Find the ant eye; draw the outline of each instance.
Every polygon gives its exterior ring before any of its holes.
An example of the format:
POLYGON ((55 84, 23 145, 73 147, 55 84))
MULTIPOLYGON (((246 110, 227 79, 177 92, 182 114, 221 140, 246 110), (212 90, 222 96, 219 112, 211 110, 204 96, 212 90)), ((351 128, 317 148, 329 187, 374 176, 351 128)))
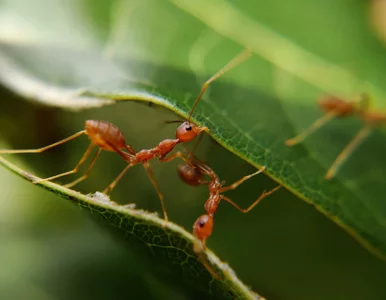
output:
POLYGON ((188 125, 190 126, 185 127, 186 131, 191 131, 192 130, 192 126, 188 125))
POLYGON ((202 220, 199 224, 199 225, 201 228, 205 226, 205 222, 203 221, 202 220))

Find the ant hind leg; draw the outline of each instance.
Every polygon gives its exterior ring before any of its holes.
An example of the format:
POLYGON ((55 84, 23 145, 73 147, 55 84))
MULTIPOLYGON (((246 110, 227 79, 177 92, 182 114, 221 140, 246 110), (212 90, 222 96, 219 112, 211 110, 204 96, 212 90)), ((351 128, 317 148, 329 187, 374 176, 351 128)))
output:
POLYGON ((40 153, 57 146, 65 143, 80 136, 81 135, 86 133, 85 130, 83 130, 71 135, 71 136, 49 145, 41 148, 36 149, 32 149, 12 150, 0 150, 0 154, 13 154, 32 153, 40 153))
POLYGON ((80 182, 84 180, 88 177, 89 173, 94 165, 96 161, 102 150, 100 147, 92 160, 90 165, 84 174, 84 175, 72 182, 65 185, 63 187, 70 188, 74 186, 80 182))
POLYGON ((108 193, 112 191, 117 184, 125 174, 129 168, 130 168, 136 164, 130 163, 124 169, 112 183, 103 190, 103 193, 107 195, 108 193))
POLYGON ((203 84, 200 92, 193 105, 189 114, 189 116, 188 120, 190 121, 193 112, 196 106, 200 100, 202 96, 208 87, 212 82, 216 80, 224 74, 240 64, 242 62, 248 58, 252 55, 252 53, 249 49, 245 49, 241 52, 235 57, 230 61, 216 73, 203 84))
POLYGON ((93 143, 91 143, 76 166, 75 167, 75 168, 70 171, 62 173, 57 175, 42 179, 39 179, 32 182, 35 184, 37 184, 55 179, 72 174, 78 172, 79 168, 86 160, 95 146, 97 146, 93 143))

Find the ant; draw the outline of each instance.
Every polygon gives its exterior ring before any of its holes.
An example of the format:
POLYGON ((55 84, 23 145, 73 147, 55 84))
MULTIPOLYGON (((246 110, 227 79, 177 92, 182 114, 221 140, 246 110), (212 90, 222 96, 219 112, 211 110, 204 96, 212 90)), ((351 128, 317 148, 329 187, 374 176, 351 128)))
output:
POLYGON ((193 234, 197 239, 193 246, 193 250, 198 256, 200 260, 209 272, 217 279, 221 279, 204 258, 203 256, 203 252, 206 248, 206 241, 212 234, 214 223, 214 215, 217 210, 219 203, 223 200, 229 203, 238 210, 243 213, 247 213, 253 209, 261 200, 270 195, 280 188, 280 185, 269 191, 264 191, 248 208, 244 209, 230 199, 230 198, 221 194, 224 192, 235 189, 245 181, 265 170, 264 166, 255 172, 245 176, 232 184, 223 187, 224 182, 221 182, 216 173, 207 165, 200 161, 190 152, 189 157, 190 163, 181 165, 178 166, 178 173, 180 178, 186 183, 191 186, 208 185, 209 193, 209 197, 204 206, 207 213, 199 217, 195 222, 193 226, 193 234), (205 175, 209 177, 212 180, 202 180, 205 175))
POLYGON ((367 94, 362 94, 359 101, 348 101, 338 97, 334 96, 329 96, 323 97, 317 100, 317 103, 319 106, 325 113, 322 117, 318 119, 305 130, 298 135, 292 138, 285 141, 286 146, 293 146, 301 142, 308 136, 315 131, 324 125, 329 121, 335 118, 343 118, 351 116, 357 114, 361 114, 367 109, 369 102, 369 98, 367 94))
MULTIPOLYGON (((334 118, 346 118, 354 115, 365 120, 377 118, 376 116, 367 112, 369 104, 369 96, 366 94, 362 94, 359 100, 355 101, 349 101, 333 96, 323 97, 317 101, 319 106, 325 113, 322 117, 318 119, 306 129, 298 135, 285 141, 286 146, 293 146, 303 141, 308 136, 334 118)), ((348 149, 345 149, 329 169, 325 177, 328 180, 332 178, 335 174, 338 166, 342 163, 353 150, 353 149, 359 141, 368 135, 367 129, 360 132, 349 145, 348 149)))
POLYGON ((34 180, 33 183, 38 184, 44 182, 53 180, 71 174, 77 173, 81 165, 87 160, 95 146, 99 147, 88 168, 83 175, 74 181, 63 186, 69 188, 86 179, 95 163, 102 150, 115 152, 122 157, 125 161, 129 163, 121 173, 102 193, 109 194, 127 170, 134 165, 142 163, 149 177, 159 196, 166 221, 168 220, 163 200, 163 195, 159 189, 148 161, 153 158, 157 157, 163 162, 170 161, 178 157, 186 160, 182 153, 178 152, 166 158, 164 157, 173 150, 174 146, 179 143, 191 140, 200 132, 207 129, 204 127, 199 127, 193 124, 187 126, 187 121, 178 128, 176 134, 176 140, 166 139, 154 148, 146 150, 142 150, 136 153, 131 146, 127 145, 124 137, 120 129, 116 126, 109 122, 96 120, 87 120, 85 123, 85 129, 74 134, 69 137, 47 146, 36 149, 14 150, 0 150, 0 154, 31 153, 40 153, 57 146, 65 143, 85 134, 90 138, 91 142, 89 146, 74 169, 48 178, 34 180))
POLYGON ((163 195, 159 189, 149 165, 149 159, 158 158, 162 162, 170 161, 177 157, 179 157, 189 163, 180 151, 166 157, 174 148, 177 144, 191 141, 202 131, 209 131, 207 127, 201 127, 191 123, 191 117, 196 106, 209 85, 225 73, 235 67, 252 55, 249 50, 245 49, 235 57, 205 82, 189 113, 188 121, 183 122, 177 129, 175 139, 166 139, 160 142, 156 147, 135 152, 131 146, 126 145, 125 139, 119 128, 111 123, 105 121, 89 120, 85 121, 85 129, 57 142, 42 148, 37 149, 15 150, 0 150, 0 154, 29 153, 40 153, 74 139, 84 134, 88 135, 91 141, 89 146, 76 166, 70 171, 46 178, 33 181, 36 184, 55 179, 78 172, 79 168, 86 160, 96 145, 99 148, 83 176, 64 186, 69 188, 86 179, 97 158, 102 150, 115 152, 122 157, 125 161, 129 163, 119 175, 103 192, 106 194, 112 191, 113 189, 129 168, 137 164, 143 164, 148 175, 159 196, 161 203, 165 221, 169 221, 167 215, 163 199, 163 195))

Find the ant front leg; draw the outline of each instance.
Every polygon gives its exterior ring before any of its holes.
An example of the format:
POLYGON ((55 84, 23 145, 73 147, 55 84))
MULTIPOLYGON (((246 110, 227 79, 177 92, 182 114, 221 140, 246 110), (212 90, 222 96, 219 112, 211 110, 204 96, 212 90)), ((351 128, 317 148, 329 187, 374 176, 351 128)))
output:
POLYGON ((270 195, 280 188, 281 187, 280 185, 267 192, 265 191, 261 194, 259 198, 254 202, 246 209, 241 208, 239 205, 234 202, 229 198, 223 195, 220 195, 220 198, 231 204, 233 206, 238 210, 243 213, 247 213, 253 209, 261 200, 270 195))
POLYGON ((264 171, 265 170, 265 166, 264 166, 257 171, 249 175, 247 175, 243 177, 234 183, 228 186, 224 187, 223 187, 218 191, 221 193, 229 190, 233 190, 235 189, 241 184, 245 181, 258 174, 264 171))
POLYGON ((159 197, 161 204, 164 216, 165 224, 164 222, 163 227, 166 227, 168 220, 168 218, 164 201, 164 196, 162 192, 161 192, 155 179, 152 171, 148 162, 144 162, 144 164, 143 165, 148 175, 150 180, 154 187, 159 197))
POLYGON ((185 156, 181 151, 179 151, 175 153, 171 155, 170 155, 167 157, 161 157, 159 160, 162 162, 168 162, 174 160, 176 158, 180 158, 185 162, 192 167, 196 166, 186 157, 185 156))

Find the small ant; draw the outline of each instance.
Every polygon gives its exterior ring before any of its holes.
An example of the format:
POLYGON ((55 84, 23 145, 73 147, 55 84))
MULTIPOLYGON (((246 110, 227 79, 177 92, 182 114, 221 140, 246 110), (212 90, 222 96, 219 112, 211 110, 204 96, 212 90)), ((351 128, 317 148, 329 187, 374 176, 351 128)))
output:
POLYGON ((246 49, 235 57, 203 84, 202 88, 191 109, 189 114, 188 121, 184 122, 176 129, 176 139, 166 139, 160 142, 156 147, 135 152, 131 146, 126 145, 125 139, 120 129, 111 123, 105 121, 89 120, 85 121, 85 129, 67 138, 42 148, 37 149, 15 150, 0 150, 0 154, 29 153, 40 153, 74 139, 84 134, 88 135, 91 140, 90 145, 78 163, 73 170, 43 179, 32 181, 36 184, 55 179, 78 172, 79 167, 85 162, 95 146, 100 147, 83 176, 64 186, 71 187, 87 178, 88 174, 102 150, 115 152, 122 157, 125 161, 129 163, 119 175, 103 192, 107 194, 113 190, 113 189, 130 167, 142 163, 149 177, 159 196, 161 203, 165 221, 169 221, 167 215, 163 199, 163 195, 159 189, 149 165, 149 159, 158 158, 162 162, 170 161, 177 157, 179 157, 189 163, 189 161, 180 152, 167 156, 174 148, 177 144, 192 141, 201 131, 208 131, 208 127, 201 127, 191 123, 191 117, 196 106, 209 85, 225 73, 235 67, 250 56, 251 52, 246 49), (121 150, 126 149, 128 152, 121 150))
MULTIPOLYGON (((373 113, 367 112, 369 104, 369 98, 367 94, 362 94, 360 99, 357 101, 349 101, 333 96, 324 97, 318 100, 318 104, 323 111, 325 111, 325 115, 317 120, 305 130, 293 138, 286 140, 285 143, 288 146, 293 146, 301 142, 309 135, 332 119, 337 118, 343 118, 351 116, 356 116, 362 119, 367 123, 368 123, 377 118, 373 113)), ((325 177, 328 180, 332 178, 336 173, 337 169, 347 157, 354 149, 355 146, 369 133, 369 129, 366 127, 358 133, 358 134, 342 153, 338 157, 328 171, 325 177)), ((379 123, 378 119, 375 123, 379 123)))
POLYGON ((293 146, 301 142, 308 136, 315 131, 324 125, 329 121, 335 118, 342 118, 351 116, 356 114, 360 115, 366 110, 369 104, 369 98, 367 94, 362 94, 359 101, 349 101, 333 96, 329 96, 323 97, 317 100, 318 105, 325 113, 322 117, 318 119, 305 130, 298 135, 292 138, 285 141, 286 146, 293 146))
POLYGON ((192 186, 204 185, 208 185, 209 191, 209 197, 204 206, 207 214, 201 215, 195 222, 193 226, 193 234, 198 239, 193 245, 193 250, 198 256, 200 260, 206 268, 215 278, 220 279, 217 273, 212 268, 202 255, 206 247, 206 241, 212 234, 214 223, 214 215, 222 199, 223 200, 229 203, 242 213, 247 213, 253 209, 262 199, 270 195, 280 188, 280 185, 267 192, 265 191, 260 195, 258 199, 251 204, 246 210, 242 208, 226 196, 222 195, 223 192, 236 189, 240 184, 254 176, 264 171, 266 167, 263 167, 251 174, 247 175, 230 185, 224 187, 216 173, 207 165, 201 162, 197 163, 193 160, 193 154, 190 153, 189 158, 191 163, 178 166, 178 173, 181 179, 186 183, 192 186), (205 174, 212 179, 208 181, 202 179, 205 174))

